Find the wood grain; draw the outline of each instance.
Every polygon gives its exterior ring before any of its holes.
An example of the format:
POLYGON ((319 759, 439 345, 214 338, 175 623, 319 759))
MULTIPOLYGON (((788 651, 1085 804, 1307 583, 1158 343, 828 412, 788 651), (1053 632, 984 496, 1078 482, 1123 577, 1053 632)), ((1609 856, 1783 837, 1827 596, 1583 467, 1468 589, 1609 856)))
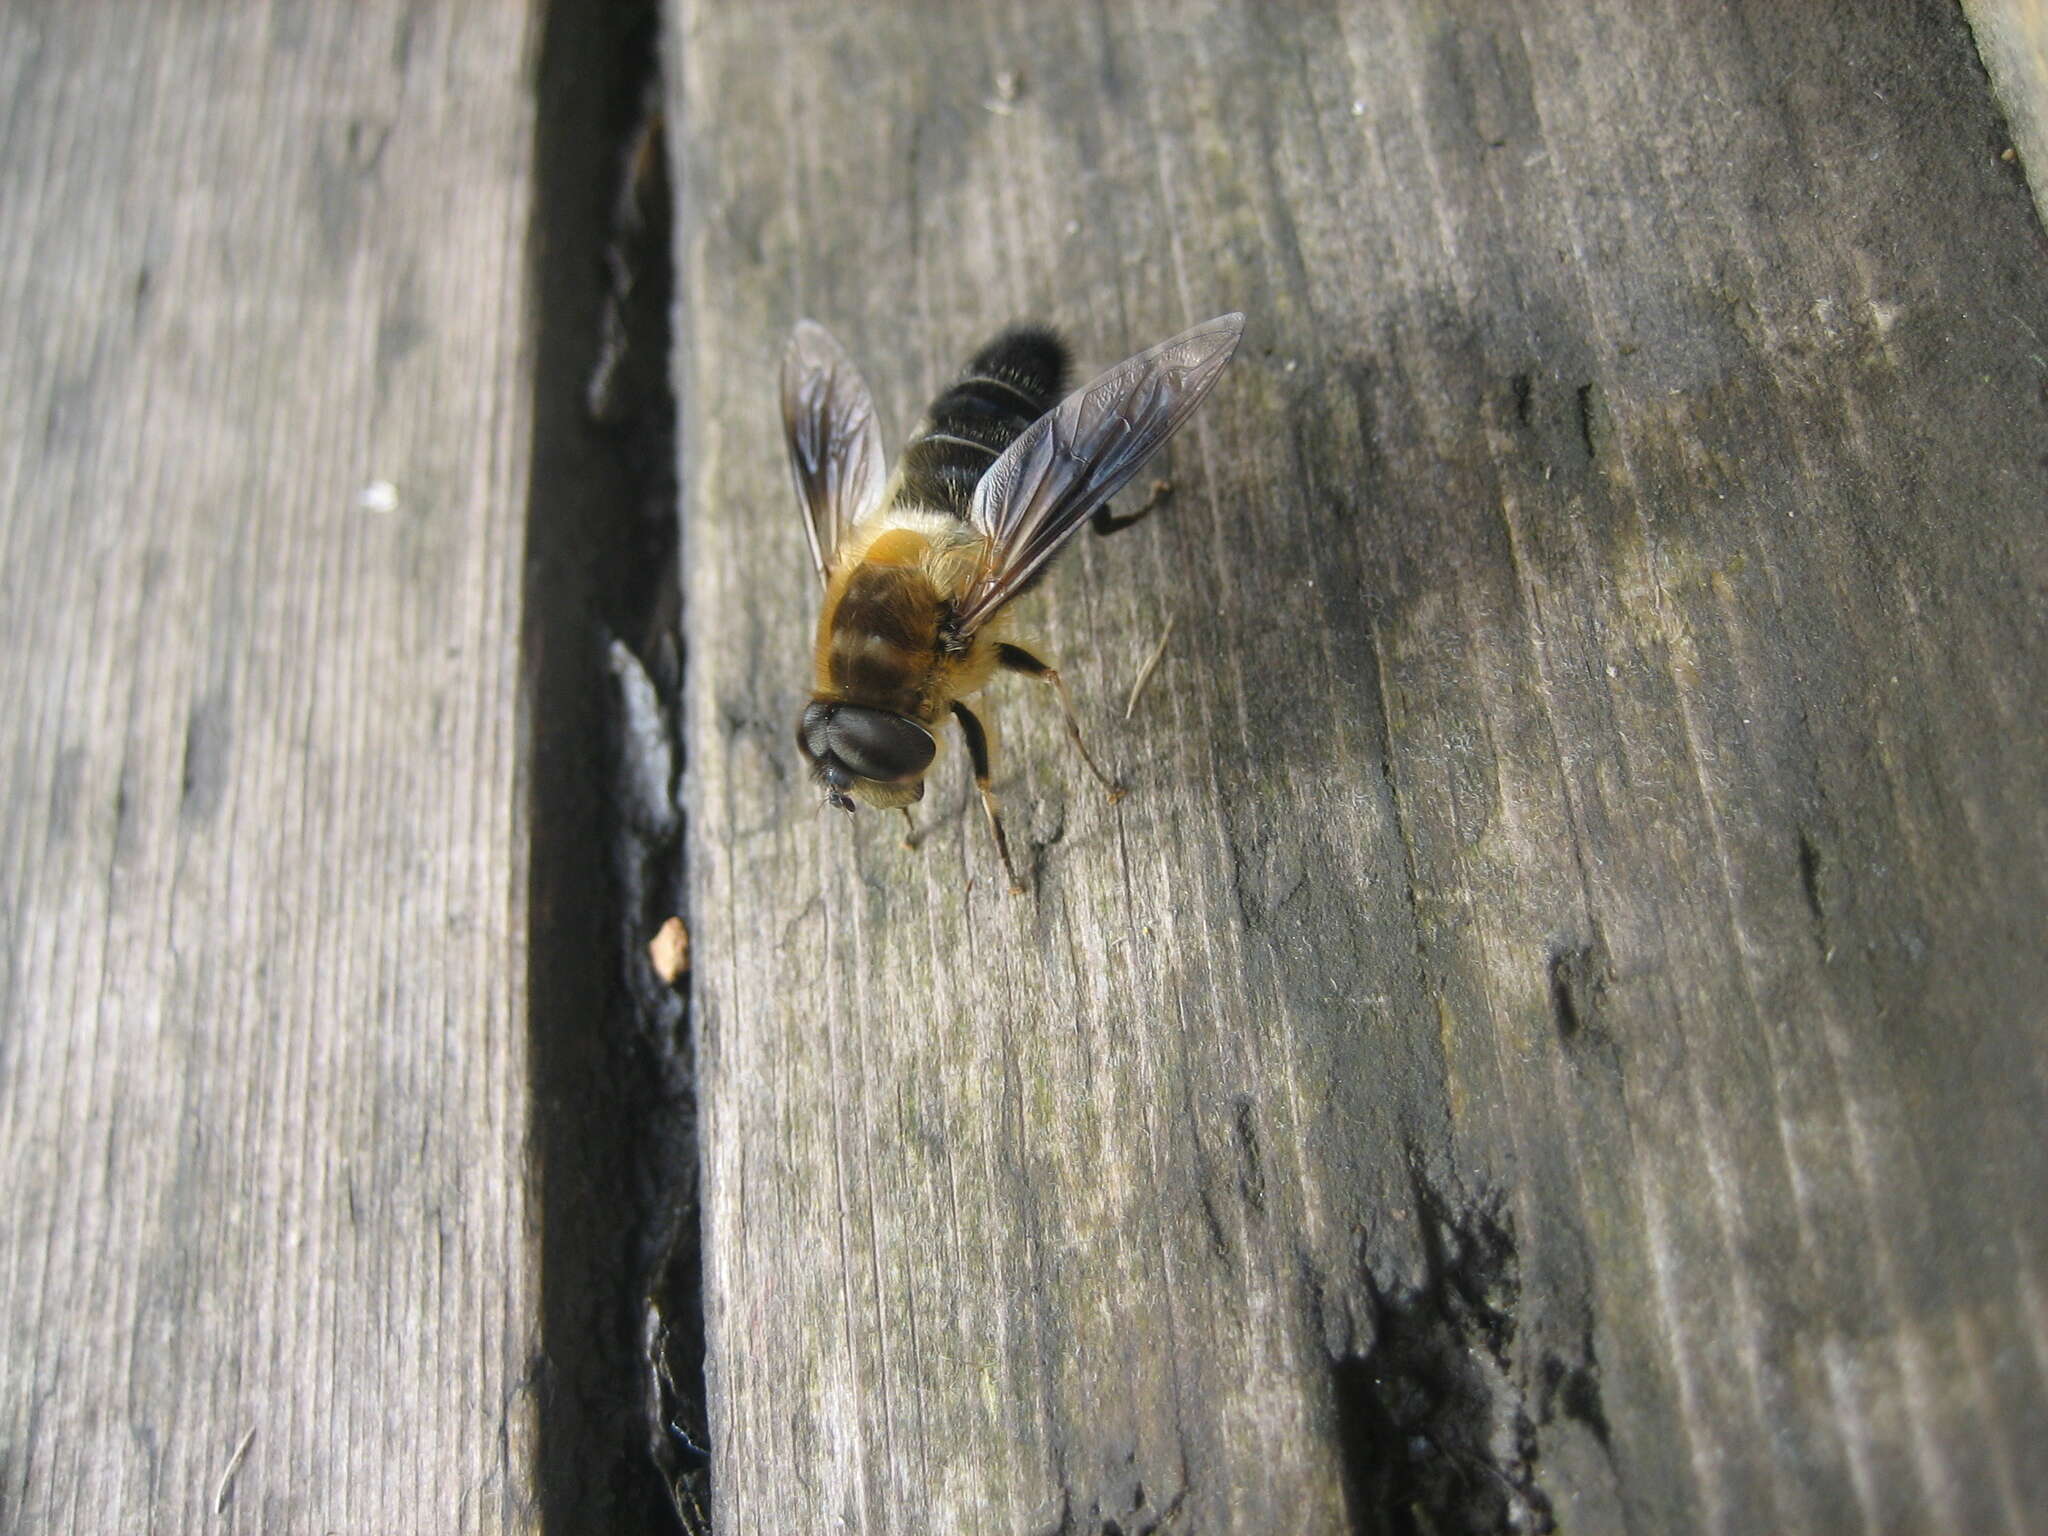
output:
POLYGON ((11 6, 0 12, 0 476, 0 930, 0 1527, 10 1531, 496 1531, 533 1529, 537 1234, 529 1203, 523 944, 527 895, 518 634, 531 382, 526 360, 534 7, 371 4, 11 6))
POLYGON ((1872 1531, 2036 1529, 2047 1502, 2048 1071, 2048 547, 2042 459, 2048 284, 2040 232, 1961 17, 1947 6, 1428 5, 843 6, 674 0, 669 45, 680 192, 678 250, 693 955, 702 1067, 715 1490, 721 1531, 1872 1531), (796 317, 823 319, 863 362, 897 434, 989 328, 1022 314, 1057 320, 1100 363, 1234 306, 1253 318, 1234 370, 1170 454, 1175 501, 1138 532, 1080 545, 1030 615, 1134 794, 1107 807, 1027 685, 994 689, 1004 793, 1035 891, 1006 897, 957 759, 941 765, 915 855, 883 818, 822 817, 792 749, 815 593, 775 434, 774 363, 796 317), (1121 701, 1168 621, 1174 637, 1127 728, 1121 701))

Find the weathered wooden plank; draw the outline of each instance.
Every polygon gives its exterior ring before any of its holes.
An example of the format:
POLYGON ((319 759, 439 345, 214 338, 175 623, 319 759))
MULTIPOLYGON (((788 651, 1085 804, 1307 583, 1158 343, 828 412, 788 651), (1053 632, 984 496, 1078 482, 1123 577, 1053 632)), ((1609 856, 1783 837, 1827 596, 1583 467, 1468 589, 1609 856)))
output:
POLYGON ((518 631, 531 384, 526 363, 533 6, 370 4, 7 7, 0 19, 0 429, 8 443, 0 492, 0 928, 0 1527, 19 1532, 531 1530, 537 1261, 529 1189, 523 944, 526 906, 518 631))
POLYGON ((703 1087, 714 1476, 725 1531, 1834 1530, 2029 1530, 2048 1497, 2044 1009, 2048 988, 2048 529, 2043 526, 2043 246, 1961 17, 1946 5, 1194 6, 722 6, 674 4, 693 939, 703 1087), (826 320, 862 361, 899 432, 987 328, 1022 313, 1057 319, 1101 362, 1231 306, 1253 316, 1240 361, 1171 456, 1177 500, 1140 532, 1080 547, 1032 614, 1134 794, 1106 807, 1027 687, 996 689, 1004 792, 1035 881, 1029 900, 1005 896, 957 762, 940 772, 916 855, 882 818, 821 817, 791 749, 815 598, 775 436, 774 364, 797 315, 826 320), (1128 728, 1123 695, 1169 619, 1174 637, 1128 728))

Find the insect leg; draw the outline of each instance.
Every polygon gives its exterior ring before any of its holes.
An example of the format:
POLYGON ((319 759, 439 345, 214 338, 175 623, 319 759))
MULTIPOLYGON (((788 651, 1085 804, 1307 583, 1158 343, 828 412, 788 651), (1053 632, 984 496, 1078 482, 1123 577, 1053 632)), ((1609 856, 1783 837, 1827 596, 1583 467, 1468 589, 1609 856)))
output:
POLYGON ((1090 520, 1091 530, 1098 536, 1107 536, 1129 527, 1143 520, 1172 494, 1173 487, 1169 481, 1161 479, 1153 482, 1147 500, 1133 512, 1126 514, 1115 514, 1107 502, 1095 511, 1090 520))
POLYGON ((898 807, 903 817, 906 829, 902 846, 907 850, 915 851, 918 846, 918 835, 915 821, 907 807, 898 807))
POLYGON ((1068 733, 1090 770, 1107 791, 1112 805, 1125 794, 1124 788, 1103 771, 1085 745, 1063 679, 1056 669, 1023 648, 1007 643, 999 643, 996 648, 997 663, 1001 668, 1045 680, 1054 690, 1063 713, 1068 733))
POLYGON ((986 732, 978 718, 963 704, 956 701, 950 706, 963 734, 972 765, 976 784, 998 852, 1008 877, 1012 894, 1023 894, 1026 889, 1015 871, 1002 822, 991 787, 990 759, 986 732))

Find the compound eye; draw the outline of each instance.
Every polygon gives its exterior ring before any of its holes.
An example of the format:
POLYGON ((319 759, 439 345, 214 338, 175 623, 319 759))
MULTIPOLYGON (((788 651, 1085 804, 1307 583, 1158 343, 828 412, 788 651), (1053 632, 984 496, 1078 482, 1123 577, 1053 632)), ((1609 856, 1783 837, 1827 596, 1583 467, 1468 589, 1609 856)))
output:
POLYGON ((823 731, 830 752, 860 777, 883 783, 897 783, 917 779, 927 769, 935 756, 936 744, 931 734, 915 721, 894 713, 855 706, 842 706, 832 714, 823 731))
POLYGON ((825 758, 830 749, 828 734, 835 707, 827 701, 813 700, 806 707, 800 719, 797 734, 798 745, 806 759, 814 764, 825 758))

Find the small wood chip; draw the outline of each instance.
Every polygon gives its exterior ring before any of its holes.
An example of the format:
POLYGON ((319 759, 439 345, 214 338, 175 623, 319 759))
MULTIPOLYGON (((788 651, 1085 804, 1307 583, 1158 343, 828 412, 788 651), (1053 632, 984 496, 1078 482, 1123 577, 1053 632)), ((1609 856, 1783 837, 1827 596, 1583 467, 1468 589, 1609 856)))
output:
POLYGON ((680 916, 672 916, 665 921, 648 945, 649 957, 655 971, 665 985, 673 985, 688 972, 690 963, 688 931, 680 916))

